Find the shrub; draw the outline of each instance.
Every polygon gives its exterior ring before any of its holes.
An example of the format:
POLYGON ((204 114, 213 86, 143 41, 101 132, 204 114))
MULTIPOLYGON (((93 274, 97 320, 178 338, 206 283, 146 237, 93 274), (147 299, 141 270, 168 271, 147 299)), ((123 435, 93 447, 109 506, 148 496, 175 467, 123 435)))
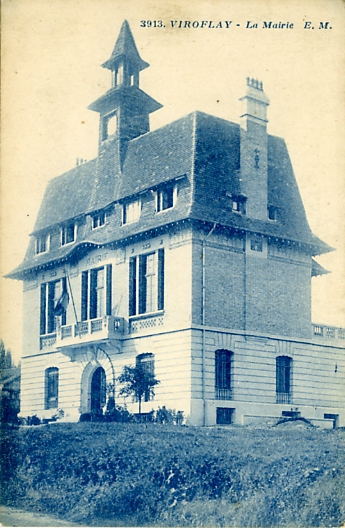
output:
POLYGON ((41 424, 41 422, 40 418, 36 415, 31 415, 33 416, 28 416, 26 419, 26 425, 32 426, 36 426, 41 424))
POLYGON ((91 422, 91 414, 89 413, 82 413, 79 418, 79 422, 91 422))
POLYGON ((183 411, 178 411, 176 412, 174 408, 174 410, 168 409, 167 410, 165 406, 162 407, 157 409, 155 419, 156 423, 163 424, 168 424, 175 423, 176 425, 180 425, 182 424, 184 419, 183 415, 183 411))
POLYGON ((104 415, 106 423, 107 422, 112 422, 125 423, 129 422, 133 420, 133 416, 125 407, 117 406, 107 410, 104 415))

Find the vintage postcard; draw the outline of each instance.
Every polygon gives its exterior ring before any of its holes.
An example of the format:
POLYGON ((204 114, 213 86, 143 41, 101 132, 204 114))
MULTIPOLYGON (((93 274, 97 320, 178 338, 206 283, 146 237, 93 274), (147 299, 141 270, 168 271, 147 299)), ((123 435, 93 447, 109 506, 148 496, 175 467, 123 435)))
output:
POLYGON ((1 421, 15 426, 4 431, 4 526, 25 523, 26 511, 47 525, 109 525, 292 526, 340 525, 345 522, 340 483, 344 476, 341 458, 345 420, 345 210, 345 3, 341 0, 272 1, 92 0, 2 0, 2 12, 1 345, 1 421))

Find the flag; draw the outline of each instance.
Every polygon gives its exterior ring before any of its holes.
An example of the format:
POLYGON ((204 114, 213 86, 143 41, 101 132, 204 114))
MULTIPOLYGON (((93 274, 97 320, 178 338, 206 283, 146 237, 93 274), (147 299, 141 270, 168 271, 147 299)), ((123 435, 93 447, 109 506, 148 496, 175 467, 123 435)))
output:
POLYGON ((54 309, 54 314, 55 316, 59 316, 66 312, 67 307, 69 302, 69 297, 68 293, 66 289, 64 289, 54 309))

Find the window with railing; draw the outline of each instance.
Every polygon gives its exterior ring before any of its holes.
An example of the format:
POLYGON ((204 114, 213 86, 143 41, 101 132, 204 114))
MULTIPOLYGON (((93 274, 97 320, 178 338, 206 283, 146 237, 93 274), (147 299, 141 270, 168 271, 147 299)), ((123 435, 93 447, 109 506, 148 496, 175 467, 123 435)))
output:
POLYGON ((215 398, 219 400, 232 400, 232 361, 233 353, 228 350, 217 350, 215 353, 215 398))
POLYGON ((81 317, 82 321, 86 321, 90 319, 94 319, 101 318, 105 315, 111 315, 112 305, 112 265, 110 264, 102 267, 82 272, 81 311, 81 317))
POLYGON ((285 356, 278 356, 276 359, 276 403, 291 403, 291 388, 292 366, 292 358, 285 356))
POLYGON ((161 250, 131 258, 129 264, 129 315, 132 316, 159 311, 164 309, 164 249, 159 249, 161 250))
POLYGON ((66 324, 66 311, 68 302, 68 298, 66 277, 45 283, 42 283, 40 289, 40 335, 51 334, 55 332, 58 320, 62 326, 66 324))

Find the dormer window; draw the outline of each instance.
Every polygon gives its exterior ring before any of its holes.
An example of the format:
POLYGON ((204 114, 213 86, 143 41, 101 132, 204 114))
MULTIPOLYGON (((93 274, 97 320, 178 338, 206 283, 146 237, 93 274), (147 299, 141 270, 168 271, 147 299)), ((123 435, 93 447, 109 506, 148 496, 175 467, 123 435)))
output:
POLYGON ((177 197, 177 185, 166 185, 157 191, 156 200, 156 212, 160 212, 174 207, 176 203, 177 197))
POLYGON ((35 243, 35 253, 38 254, 44 253, 48 251, 49 251, 49 245, 50 239, 49 235, 43 235, 38 237, 37 236, 35 243))
POLYGON ((76 225, 74 222, 66 225, 61 228, 61 246, 69 244, 74 242, 76 237, 76 225))
POLYGON ((277 207, 273 206, 268 206, 268 219, 274 221, 278 220, 277 219, 277 207))
POLYGON ((96 229, 105 225, 105 221, 106 217, 105 215, 105 211, 101 211, 96 214, 92 216, 92 229, 96 229))
POLYGON ((227 192, 225 194, 229 199, 230 197, 230 202, 229 206, 230 206, 233 212, 241 214, 246 214, 246 205, 247 197, 242 193, 235 194, 227 192))
POLYGON ((123 224, 127 224, 135 222, 139 220, 141 212, 141 203, 140 199, 136 199, 130 201, 123 204, 123 215, 122 222, 123 224))
POLYGON ((246 214, 246 201, 242 199, 239 197, 232 197, 232 211, 235 212, 242 214, 246 214))

